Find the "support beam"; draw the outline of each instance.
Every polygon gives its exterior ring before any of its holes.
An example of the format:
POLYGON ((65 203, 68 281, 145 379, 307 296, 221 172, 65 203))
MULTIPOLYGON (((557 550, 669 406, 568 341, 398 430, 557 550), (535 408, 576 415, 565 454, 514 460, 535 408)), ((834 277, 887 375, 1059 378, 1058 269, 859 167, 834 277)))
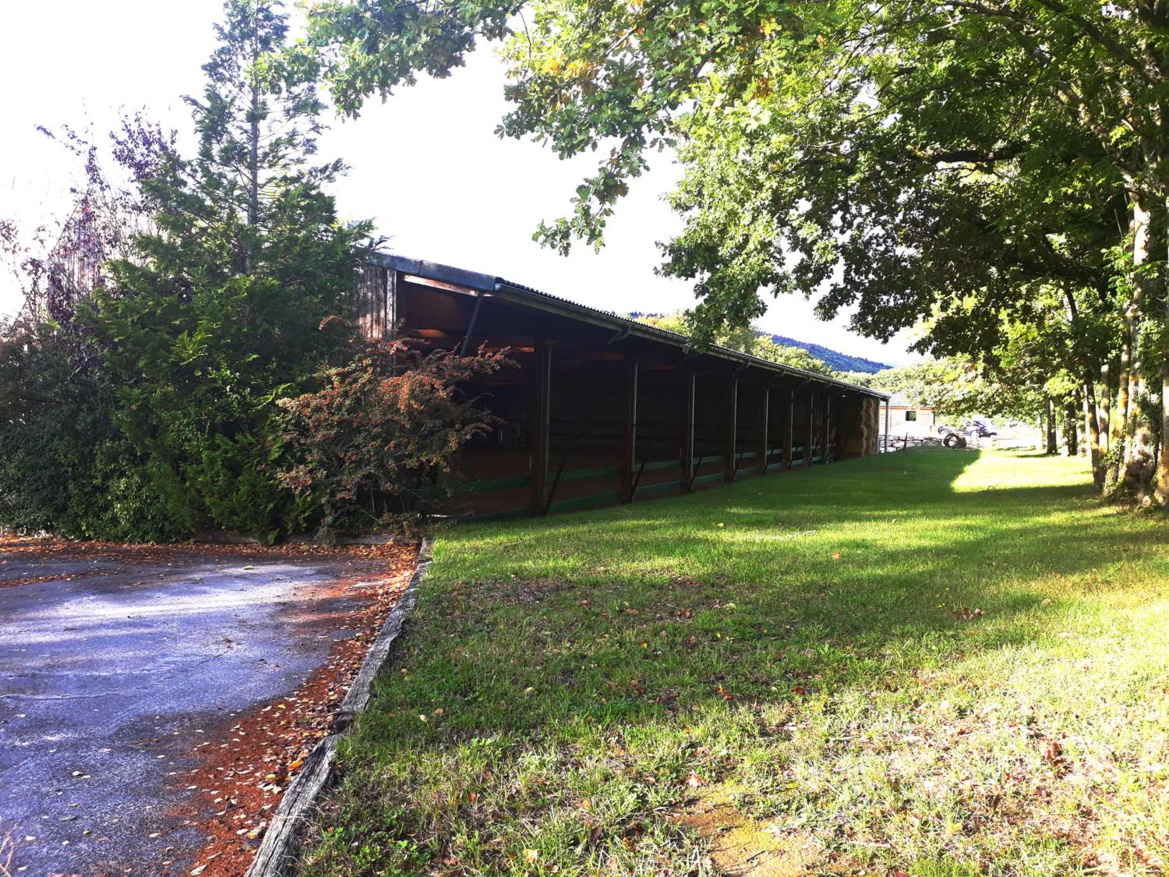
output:
POLYGON ((467 330, 460 347, 459 356, 466 357, 474 340, 476 331, 478 327, 480 315, 485 298, 484 292, 479 292, 476 298, 475 306, 468 324, 467 330))
POLYGON ((889 434, 891 427, 891 398, 885 399, 885 418, 884 437, 882 445, 882 452, 888 451, 889 441, 889 434))
POLYGON ((682 415, 681 458, 683 491, 689 493, 693 491, 694 475, 696 395, 696 373, 688 368, 682 378, 684 401, 682 415))
POLYGON ((633 479, 633 470, 635 461, 636 441, 638 382, 638 365, 636 361, 629 363, 627 384, 626 411, 623 442, 618 472, 618 495, 621 503, 629 503, 633 501, 634 488, 633 479))
POLYGON ((824 420, 822 428, 822 433, 821 456, 822 462, 827 463, 830 450, 831 420, 832 407, 831 403, 832 399, 830 392, 826 392, 825 397, 824 420))
POLYGON ((812 466, 813 450, 813 445, 815 436, 814 427, 815 401, 815 392, 809 388, 808 392, 807 413, 807 419, 804 457, 803 464, 805 468, 812 466))
POLYGON ((769 449, 770 383, 765 385, 761 402, 761 423, 760 442, 758 451, 760 475, 765 475, 767 471, 769 449))
POLYGON ((725 458, 724 477, 725 482, 734 482, 738 464, 737 447, 738 378, 737 372, 731 374, 728 392, 728 400, 727 446, 725 458))
POLYGON ((784 470, 791 470, 793 465, 794 426, 796 390, 792 388, 789 393, 787 422, 783 437, 783 460, 784 470))
POLYGON ((539 516, 545 515, 547 509, 549 463, 550 453, 551 387, 551 348, 545 340, 537 341, 535 379, 535 412, 533 428, 533 445, 531 487, 531 514, 539 516))

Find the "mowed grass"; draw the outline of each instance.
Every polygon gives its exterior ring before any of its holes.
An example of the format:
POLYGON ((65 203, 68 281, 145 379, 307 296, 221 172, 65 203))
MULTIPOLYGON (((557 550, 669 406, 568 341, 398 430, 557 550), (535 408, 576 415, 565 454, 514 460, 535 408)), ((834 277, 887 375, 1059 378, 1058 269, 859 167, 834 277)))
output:
POLYGON ((1153 875, 1169 867, 1169 522, 1097 504, 1080 461, 1005 453, 920 451, 751 480, 691 497, 537 521, 461 527, 441 534, 418 608, 380 682, 378 698, 342 754, 343 778, 312 828, 302 870, 309 875, 699 875, 708 873, 942 875, 1153 875))

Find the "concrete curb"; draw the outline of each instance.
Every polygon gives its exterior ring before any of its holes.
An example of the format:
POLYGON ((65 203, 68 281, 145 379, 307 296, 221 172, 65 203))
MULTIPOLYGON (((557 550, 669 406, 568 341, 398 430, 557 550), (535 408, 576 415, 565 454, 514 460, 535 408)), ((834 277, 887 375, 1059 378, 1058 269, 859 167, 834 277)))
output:
POLYGON ((431 560, 432 540, 428 537, 422 541, 416 568, 410 582, 373 643, 331 726, 331 733, 320 741, 305 760, 300 772, 284 793, 245 877, 285 877, 296 862, 306 820, 332 781, 337 747, 358 715, 366 709, 374 696, 373 684, 405 622, 415 605, 418 591, 427 573, 431 560))

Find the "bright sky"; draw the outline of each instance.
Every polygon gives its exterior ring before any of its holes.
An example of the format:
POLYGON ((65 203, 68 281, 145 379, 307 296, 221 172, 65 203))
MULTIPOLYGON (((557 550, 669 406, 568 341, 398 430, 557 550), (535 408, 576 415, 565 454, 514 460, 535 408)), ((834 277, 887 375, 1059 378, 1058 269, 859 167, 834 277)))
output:
MULTIPOLYGON (((383 104, 373 101, 358 120, 336 124, 320 145, 322 158, 343 157, 351 169, 336 191, 341 212, 348 218, 373 218, 395 253, 493 274, 611 312, 670 312, 693 304, 690 285, 654 276, 659 259, 655 243, 670 236, 680 224, 661 200, 678 173, 666 155, 636 184, 606 232, 607 247, 599 254, 579 246, 568 259, 542 249, 530 238, 539 220, 563 215, 576 185, 593 164, 593 156, 565 163, 535 144, 495 138, 493 131, 504 110, 502 69, 488 47, 473 55, 468 66, 445 81, 425 80, 383 104)), ((114 128, 120 110, 145 109, 147 115, 186 133, 189 118, 180 96, 201 91, 201 66, 215 42, 212 27, 221 10, 221 0, 191 0, 162 4, 155 0, 59 0, 53 4, 10 3, 0 35, 0 80, 7 84, 0 152, 0 218, 13 218, 28 228, 61 211, 78 176, 70 156, 34 129, 66 124, 103 133, 114 128)), ((850 334, 843 319, 829 324, 815 319, 810 302, 786 296, 773 302, 759 325, 771 331, 888 363, 908 362, 905 337, 886 345, 850 334)), ((9 278, 0 276, 0 314, 12 314, 20 300, 9 278)))

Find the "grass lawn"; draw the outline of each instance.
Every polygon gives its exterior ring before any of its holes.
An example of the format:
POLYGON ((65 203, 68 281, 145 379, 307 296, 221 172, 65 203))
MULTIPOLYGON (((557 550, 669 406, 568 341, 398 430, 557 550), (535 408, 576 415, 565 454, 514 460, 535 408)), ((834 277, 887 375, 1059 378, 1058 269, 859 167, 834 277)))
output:
POLYGON ((343 779, 313 827, 303 869, 307 875, 700 875, 704 874, 1127 875, 1169 874, 1169 521, 1099 506, 1081 462, 1008 453, 919 451, 748 481, 695 496, 544 520, 461 527, 441 535, 417 611, 380 684, 378 699, 342 755, 343 779))

